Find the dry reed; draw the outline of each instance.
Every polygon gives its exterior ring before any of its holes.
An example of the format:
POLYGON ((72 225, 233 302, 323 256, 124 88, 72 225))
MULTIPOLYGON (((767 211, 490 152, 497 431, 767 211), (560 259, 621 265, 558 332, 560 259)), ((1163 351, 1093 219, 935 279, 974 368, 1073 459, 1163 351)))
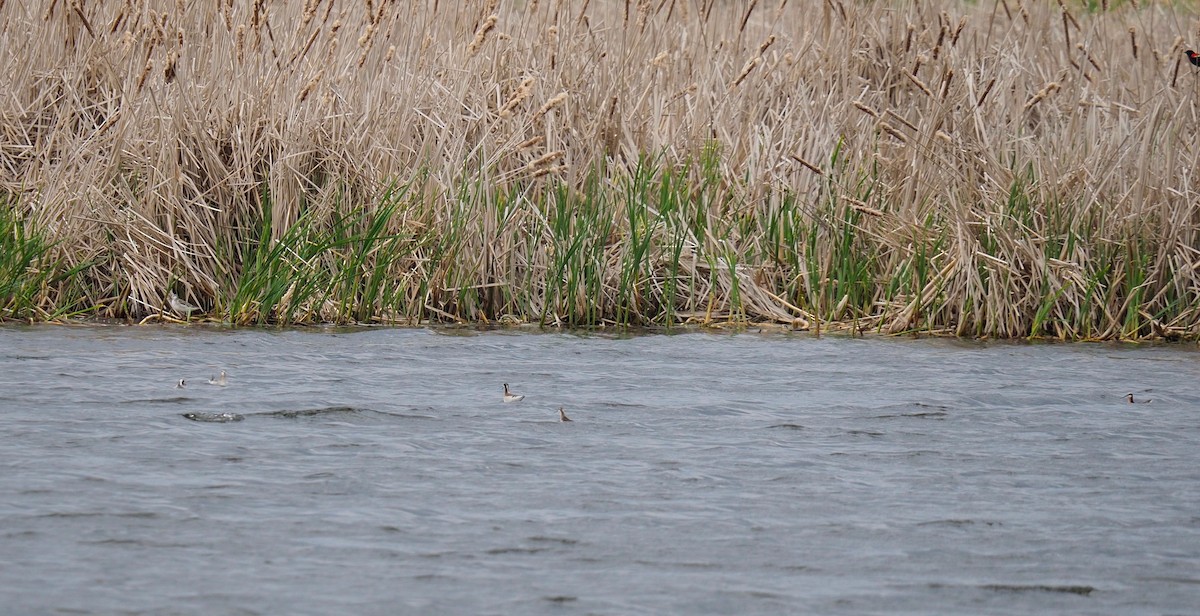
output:
MULTIPOLYGON (((689 0, 632 3, 572 1, 485 4, 477 11, 434 0, 408 2, 201 3, 132 0, 125 2, 0 3, 0 66, 7 83, 0 105, 0 212, 46 238, 44 260, 9 274, 19 278, 54 263, 73 277, 20 286, 33 315, 56 316, 67 301, 96 316, 136 319, 158 315, 170 290, 231 321, 535 321, 578 325, 772 322, 815 329, 850 322, 856 330, 1077 338, 1200 337, 1200 111, 1200 76, 1180 55, 1196 9, 1176 3, 1117 3, 1088 11, 1078 3, 918 1, 890 5, 823 0, 736 3, 689 0)), ((0 318, 17 315, 15 300, 0 278, 0 318)))

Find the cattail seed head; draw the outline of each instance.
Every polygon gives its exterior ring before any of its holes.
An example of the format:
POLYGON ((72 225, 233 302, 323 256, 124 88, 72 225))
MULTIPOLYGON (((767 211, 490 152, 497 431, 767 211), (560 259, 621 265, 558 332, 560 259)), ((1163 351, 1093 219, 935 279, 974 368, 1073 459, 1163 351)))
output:
POLYGON ((1027 101, 1023 108, 1024 111, 1028 111, 1038 104, 1050 94, 1057 90, 1060 86, 1055 82, 1049 82, 1032 97, 1027 101))
POLYGON ((236 56, 239 64, 244 61, 246 24, 239 24, 237 28, 235 36, 236 40, 235 46, 236 50, 236 56))
POLYGON ((762 59, 761 56, 756 56, 747 62, 734 82, 731 84, 730 89, 739 86, 752 71, 762 63, 762 59))
POLYGON ((540 107, 534 115, 532 120, 536 121, 546 114, 548 112, 563 103, 567 99, 568 95, 566 91, 563 91, 550 99, 540 107))
POLYGON ((532 77, 526 77, 521 82, 513 95, 499 111, 500 117, 509 117, 513 109, 520 104, 530 96, 531 91, 534 80, 532 77))
POLYGON ((528 169, 534 169, 540 167, 544 167, 558 160, 564 156, 565 152, 561 150, 557 150, 548 153, 530 162, 526 167, 528 169))
POLYGON ((147 78, 153 69, 153 61, 148 59, 142 72, 138 79, 136 88, 139 93, 142 89, 144 84, 147 78))
POLYGON ((499 18, 495 14, 491 14, 482 24, 477 31, 474 38, 468 47, 468 55, 472 57, 475 56, 486 41, 488 35, 494 28, 499 18))
POLYGON ((870 116, 874 118, 878 118, 879 116, 878 112, 872 108, 866 105, 859 101, 854 101, 852 104, 855 108, 870 116))
POLYGON ((325 69, 321 69, 305 86, 298 95, 297 102, 302 102, 310 95, 313 90, 323 78, 325 73, 325 69))
POLYGON ((519 144, 515 147, 519 150, 523 150, 540 145, 544 141, 544 137, 540 136, 534 136, 519 144))
POLYGON ((169 84, 173 82, 176 76, 176 65, 179 55, 174 49, 168 53, 164 70, 164 82, 169 84))

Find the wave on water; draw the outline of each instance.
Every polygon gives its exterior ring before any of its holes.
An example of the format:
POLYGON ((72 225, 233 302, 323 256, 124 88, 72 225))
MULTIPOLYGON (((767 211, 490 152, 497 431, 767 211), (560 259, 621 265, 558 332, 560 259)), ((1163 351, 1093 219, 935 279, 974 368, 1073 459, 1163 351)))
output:
POLYGON ((311 409, 270 411, 256 414, 257 415, 290 419, 324 416, 331 415, 354 415, 366 412, 375 413, 370 409, 360 409, 348 406, 333 406, 311 409))
POLYGON ((886 413, 873 417, 877 419, 906 418, 935 419, 943 419, 948 416, 950 409, 946 406, 927 404, 918 402, 916 403, 889 406, 878 409, 886 413))
POLYGON ((218 412, 210 412, 198 411, 183 413, 183 417, 192 421, 214 423, 226 423, 243 421, 248 417, 257 417, 281 419, 306 419, 331 417, 335 418, 374 417, 400 419, 434 419, 433 415, 406 414, 382 412, 366 408, 358 408, 350 406, 332 406, 308 409, 288 409, 250 413, 218 412))
POLYGON ((1019 584, 989 584, 981 586, 983 589, 1002 592, 1044 592, 1074 594, 1086 596, 1095 590, 1093 586, 1079 585, 1053 585, 1033 584, 1029 585, 1019 584))
POLYGON ((168 404, 184 402, 194 399, 188 396, 175 396, 167 398, 160 398, 138 399, 124 401, 124 404, 137 404, 141 403, 156 404, 168 404))
POLYGON ((212 423, 226 423, 243 421, 246 417, 237 413, 223 412, 219 413, 201 412, 189 412, 181 414, 183 417, 192 421, 212 423))

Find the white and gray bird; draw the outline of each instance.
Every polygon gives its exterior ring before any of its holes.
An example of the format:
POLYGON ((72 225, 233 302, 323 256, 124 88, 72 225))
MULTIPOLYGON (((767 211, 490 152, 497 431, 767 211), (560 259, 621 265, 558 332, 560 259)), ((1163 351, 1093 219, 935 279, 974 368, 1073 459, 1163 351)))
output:
POLYGON ((508 403, 517 402, 523 400, 525 396, 512 393, 509 388, 509 384, 505 383, 504 386, 503 402, 508 403))
POLYGON ((222 370, 218 376, 212 377, 208 380, 208 384, 216 386, 223 387, 227 386, 227 374, 225 370, 222 370))
POLYGON ((560 422, 569 422, 573 421, 565 413, 564 408, 560 406, 559 413, 560 422))
POLYGON ((171 292, 168 298, 168 303, 171 309, 177 313, 184 315, 186 317, 190 317, 190 313, 200 311, 200 307, 194 305, 178 297, 177 293, 171 292))

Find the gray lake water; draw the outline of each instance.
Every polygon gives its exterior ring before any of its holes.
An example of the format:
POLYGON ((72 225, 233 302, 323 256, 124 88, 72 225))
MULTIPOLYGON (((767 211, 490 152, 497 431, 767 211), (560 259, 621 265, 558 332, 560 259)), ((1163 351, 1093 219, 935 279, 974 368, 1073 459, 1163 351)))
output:
POLYGON ((698 333, 634 336, 406 329, 269 331, 204 327, 0 327, 0 607, 4 614, 94 613, 163 614, 1196 614, 1200 606, 1200 359, 1194 346, 980 344, 956 341, 698 333), (505 382, 526 398, 510 405, 500 401, 505 382), (226 388, 205 384, 221 368, 229 374, 226 388), (560 405, 574 422, 556 421, 560 405))

